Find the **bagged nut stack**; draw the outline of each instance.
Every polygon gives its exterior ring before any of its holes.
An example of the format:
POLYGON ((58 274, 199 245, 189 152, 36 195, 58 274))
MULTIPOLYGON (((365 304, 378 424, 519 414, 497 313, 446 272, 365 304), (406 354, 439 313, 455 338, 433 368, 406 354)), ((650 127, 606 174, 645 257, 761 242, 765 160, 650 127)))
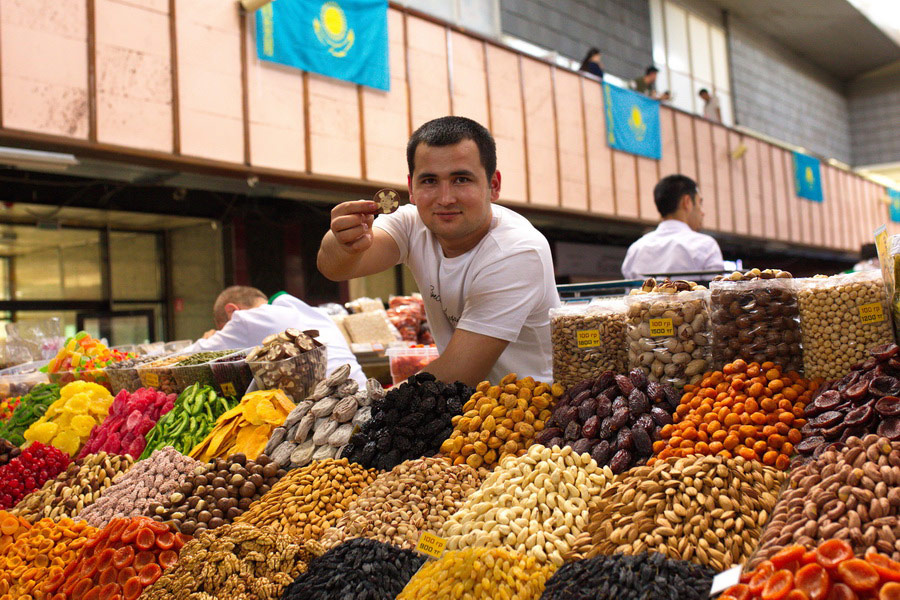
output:
POLYGON ((718 369, 740 357, 751 362, 763 363, 770 361, 780 366, 786 371, 802 372, 802 358, 798 303, 790 272, 770 269, 762 270, 754 269, 745 273, 735 272, 728 276, 718 276, 710 285, 710 308, 713 338, 712 351, 714 367, 718 369))
POLYGON ((799 466, 790 473, 787 487, 776 505, 771 521, 761 537, 758 551, 751 560, 753 564, 769 558, 785 546, 798 544, 811 548, 819 542, 833 538, 848 541, 859 557, 870 551, 886 554, 896 560, 900 559, 900 444, 870 433, 863 438, 850 437, 844 449, 828 449, 816 459, 799 466))
POLYGON ((628 368, 641 368, 651 381, 671 383, 678 391, 685 385, 696 383, 709 368, 711 359, 711 335, 708 311, 709 291, 696 283, 684 281, 666 281, 657 285, 654 279, 648 279, 640 291, 636 290, 626 298, 628 322, 626 333, 628 345, 628 368))
POLYGON ((150 505, 161 502, 180 487, 201 463, 183 455, 170 446, 154 452, 149 458, 139 461, 114 484, 105 491, 101 497, 82 511, 79 517, 95 527, 104 527, 115 517, 132 517, 149 514, 150 505))
POLYGON ((498 468, 488 476, 484 483, 445 524, 442 533, 447 540, 447 550, 457 550, 468 548, 505 546, 558 566, 563 565, 563 557, 569 553, 578 535, 586 530, 588 519, 588 503, 592 497, 600 493, 614 476, 608 467, 600 468, 588 454, 575 454, 568 445, 562 449, 533 445, 523 457, 509 456, 502 460, 498 468))
POLYGON ((325 459, 291 471, 257 502, 253 503, 248 511, 236 518, 235 522, 267 527, 296 539, 318 539, 330 527, 336 523, 360 493, 374 481, 375 472, 345 460, 325 459))
POLYGON ((30 494, 17 504, 10 512, 34 522, 45 517, 57 520, 63 517, 75 518, 87 506, 99 499, 106 489, 118 482, 135 461, 128 455, 108 455, 104 452, 89 455, 70 464, 66 471, 60 474, 56 479, 48 481, 41 489, 30 494))
POLYGON ((471 388, 460 382, 449 385, 436 380, 430 373, 419 373, 397 387, 391 389, 384 398, 377 399, 373 402, 370 420, 362 425, 361 430, 354 435, 340 456, 366 467, 389 470, 404 461, 436 454, 452 431, 452 418, 462 412, 463 404, 472 392, 471 388))
POLYGON ((210 463, 198 466, 180 487, 161 502, 155 502, 150 505, 149 512, 153 519, 165 523, 183 534, 192 535, 230 523, 248 509, 250 505, 269 491, 286 472, 264 455, 260 455, 256 460, 248 460, 243 454, 235 454, 225 460, 217 459, 210 463))
POLYGON ((316 383, 325 378, 327 362, 327 348, 316 339, 320 333, 316 330, 301 331, 290 328, 281 333, 270 335, 264 339, 262 345, 256 347, 248 353, 246 360, 260 389, 281 389, 296 402, 302 401, 312 390, 316 383))
POLYGON ((648 461, 651 466, 658 460, 695 454, 716 455, 725 457, 740 456, 748 460, 756 460, 779 469, 786 469, 802 438, 801 428, 805 426, 804 410, 818 384, 801 378, 794 372, 785 375, 779 367, 770 362, 760 365, 739 359, 724 366, 722 371, 708 372, 698 386, 688 385, 674 416, 674 424, 665 426, 660 430, 661 440, 654 443, 655 456, 648 461))
POLYGON ((620 299, 582 306, 567 306, 550 310, 551 336, 553 347, 553 377, 555 381, 566 387, 589 378, 595 378, 605 371, 623 372, 626 368, 627 354, 625 346, 625 304, 620 299))
POLYGON ((330 600, 338 598, 377 600, 393 600, 422 565, 425 559, 412 551, 397 548, 388 544, 366 539, 356 539, 342 544, 311 560, 307 569, 284 591, 283 600, 330 600))
POLYGON ((321 541, 322 546, 327 549, 352 538, 361 537, 387 543, 401 548, 414 549, 423 531, 438 535, 445 522, 482 483, 480 474, 467 465, 452 465, 447 458, 423 458, 402 463, 389 472, 379 475, 350 506, 334 527, 327 530, 321 541))
POLYGON ((630 556, 626 555, 600 556, 567 564, 556 571, 548 581, 541 600, 606 600, 610 599, 623 600, 673 599, 686 600, 707 600, 715 570, 686 561, 668 559, 660 553, 651 552, 630 556))
POLYGON ((553 409, 552 415, 536 438, 536 442, 548 447, 570 445, 577 454, 589 453, 599 466, 609 465, 616 475, 651 457, 653 441, 660 439, 659 432, 662 426, 672 423, 672 412, 678 404, 678 396, 670 384, 651 383, 641 369, 635 369, 626 376, 607 371, 597 378, 583 381, 569 389, 553 409))
POLYGON ((168 570, 152 585, 146 588, 140 597, 146 600, 216 599, 242 599, 275 600, 281 597, 283 590, 301 573, 305 571, 311 556, 288 536, 277 533, 269 529, 234 523, 201 533, 182 548, 176 565, 168 570))
POLYGON ((747 461, 742 458, 727 459, 717 456, 692 456, 680 459, 672 458, 652 466, 637 467, 620 476, 592 503, 588 533, 576 542, 575 552, 565 558, 572 559, 618 553, 631 555, 654 550, 673 559, 688 560, 720 571, 745 561, 755 549, 761 533, 775 505, 777 495, 785 477, 784 473, 755 461, 747 461))
POLYGON ((428 561, 414 576, 398 596, 396 600, 458 600, 464 598, 468 600, 494 600, 504 598, 520 600, 539 600, 546 583, 556 567, 542 563, 534 557, 502 548, 469 548, 464 550, 447 552, 438 561, 428 561))
POLYGON ((343 365, 317 385, 313 393, 292 411, 282 425, 274 430, 264 450, 280 466, 290 469, 308 465, 311 461, 337 457, 344 446, 348 444, 355 430, 365 424, 371 417, 371 405, 375 400, 384 398, 385 393, 380 383, 374 379, 367 380, 365 389, 360 389, 356 381, 349 378, 350 365, 343 365))
POLYGON ((552 405, 563 392, 562 386, 538 383, 528 376, 520 381, 514 373, 506 375, 497 386, 491 386, 489 381, 479 383, 475 392, 463 407, 464 414, 453 418, 454 429, 450 437, 441 444, 440 450, 451 458, 454 464, 467 464, 472 467, 491 469, 503 458, 508 455, 521 456, 533 442, 535 435, 544 429, 544 423, 550 418, 552 405))
POLYGON ((797 450, 804 455, 817 457, 832 442, 843 442, 852 437, 863 437, 869 433, 876 433, 893 441, 900 441, 900 372, 900 348, 895 343, 873 348, 868 359, 842 378, 828 383, 805 408, 804 415, 808 421, 801 431, 804 440, 797 445, 797 450))
POLYGON ((876 346, 895 343, 881 271, 862 271, 857 273, 828 277, 820 276, 796 281, 800 313, 805 376, 812 378, 834 379, 842 377, 848 373, 854 365, 865 360, 867 351, 876 346))

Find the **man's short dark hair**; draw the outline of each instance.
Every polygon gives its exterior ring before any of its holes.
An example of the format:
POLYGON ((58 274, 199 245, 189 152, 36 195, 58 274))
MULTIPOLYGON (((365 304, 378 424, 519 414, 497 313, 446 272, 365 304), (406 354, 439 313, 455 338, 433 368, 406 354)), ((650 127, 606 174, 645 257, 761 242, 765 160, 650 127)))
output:
POLYGON ((263 292, 256 288, 248 286, 231 286, 222 291, 214 302, 213 313, 214 321, 217 328, 221 328, 227 323, 229 319, 225 308, 226 304, 233 303, 243 308, 252 306, 261 300, 266 300, 267 298, 263 292))
POLYGON ((698 190, 696 182, 687 176, 676 174, 667 176, 660 180, 654 188, 654 201, 661 216, 665 217, 677 211, 681 199, 686 193, 695 201, 698 190))
POLYGON ((709 91, 705 88, 701 88, 698 93, 699 96, 702 96, 704 93, 709 94, 709 91))
POLYGON ((654 66, 650 65, 645 71, 645 75, 649 75, 652 73, 658 73, 659 69, 654 66))
POLYGON ((414 169, 415 152, 420 142, 430 146, 439 147, 453 145, 465 140, 472 140, 478 148, 482 164, 489 180, 496 170, 496 144, 490 132, 484 127, 472 119, 455 116, 445 116, 425 123, 416 130, 410 138, 407 147, 407 158, 409 174, 413 175, 414 169))

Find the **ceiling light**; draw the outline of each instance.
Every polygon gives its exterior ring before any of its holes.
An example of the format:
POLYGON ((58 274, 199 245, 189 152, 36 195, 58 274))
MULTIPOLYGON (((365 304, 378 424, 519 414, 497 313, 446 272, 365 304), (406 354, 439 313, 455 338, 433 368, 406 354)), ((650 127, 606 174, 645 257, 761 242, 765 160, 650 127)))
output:
POLYGON ((0 147, 0 165, 5 165, 25 169, 60 171, 66 170, 68 167, 78 165, 79 161, 73 154, 50 152, 7 147, 0 147))

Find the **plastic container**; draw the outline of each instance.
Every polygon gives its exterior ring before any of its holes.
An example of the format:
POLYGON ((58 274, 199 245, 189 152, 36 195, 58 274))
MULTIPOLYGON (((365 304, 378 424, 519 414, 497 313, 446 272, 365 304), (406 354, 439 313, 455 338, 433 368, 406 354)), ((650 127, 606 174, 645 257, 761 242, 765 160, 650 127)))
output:
POLYGON ((181 391, 175 378, 173 368, 174 364, 185 358, 184 354, 163 357, 149 363, 137 366, 137 369, 140 380, 143 387, 151 387, 156 388, 167 394, 173 393, 177 394, 181 391))
POLYGON ((626 318, 626 304, 620 299, 612 299, 590 304, 570 305, 550 310, 553 375, 553 380, 567 387, 588 379, 597 379, 604 371, 625 372, 627 360, 627 352, 625 340, 626 318))
POLYGON ((198 382, 202 386, 208 386, 219 389, 210 367, 210 361, 232 353, 236 350, 231 349, 226 351, 204 352, 194 353, 182 356, 182 361, 172 366, 172 370, 179 392, 198 382), (197 364, 186 365, 181 363, 187 361, 196 361, 197 355, 207 355, 208 359, 197 364))
POLYGON ((393 385, 398 385, 420 371, 439 356, 439 352, 435 346, 393 346, 388 348, 385 353, 389 358, 393 385))
POLYGON ((41 372, 39 369, 46 365, 47 361, 37 361, 23 364, 0 371, 0 399, 11 397, 23 396, 28 393, 35 386, 41 383, 49 383, 49 379, 46 373, 41 372))
POLYGON ((193 340, 179 340, 165 343, 163 349, 163 354, 169 355, 182 352, 191 345, 193 344, 193 340))
POLYGON ((281 389, 296 402, 304 400, 313 390, 316 384, 325 378, 327 362, 327 346, 322 346, 303 353, 298 356, 278 361, 255 361, 247 363, 250 368, 259 389, 281 389))
POLYGON ((214 360, 209 363, 213 376, 222 394, 226 396, 241 396, 246 393, 253 380, 253 374, 246 360, 249 349, 245 349, 224 357, 214 360))
POLYGON ((139 366, 157 360, 162 357, 158 356, 143 356, 113 364, 106 368, 106 375, 108 376, 111 386, 111 390, 114 395, 124 389, 131 393, 144 386, 137 371, 139 366))

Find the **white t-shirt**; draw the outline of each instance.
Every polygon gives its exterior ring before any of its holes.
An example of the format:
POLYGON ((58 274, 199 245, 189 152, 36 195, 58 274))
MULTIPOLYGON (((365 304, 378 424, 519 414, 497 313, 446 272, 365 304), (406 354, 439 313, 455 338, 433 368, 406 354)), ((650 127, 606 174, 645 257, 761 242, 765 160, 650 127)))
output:
POLYGON ((704 105, 703 116, 707 119, 715 121, 719 120, 719 113, 720 104, 718 98, 714 96, 710 96, 710 101, 704 105))
POLYGON ((640 279, 650 274, 724 270, 724 264, 721 251, 716 241, 711 236, 694 231, 683 221, 669 219, 661 222, 655 230, 644 235, 630 246, 622 266, 622 273, 626 279, 640 279))
POLYGON ((236 310, 223 328, 208 338, 198 340, 184 351, 192 352, 247 348, 261 344, 263 339, 269 335, 280 333, 289 328, 304 330, 319 330, 318 340, 327 346, 327 374, 344 364, 350 364, 351 370, 350 377, 362 385, 366 383, 366 378, 341 332, 327 314, 322 310, 315 308, 292 296, 283 293, 273 297, 271 304, 265 304, 252 309, 236 310))
POLYGON ((552 382, 549 310, 560 305, 555 285, 552 258, 548 242, 525 218, 504 207, 492 204, 493 218, 490 231, 473 249, 458 257, 446 258, 435 235, 426 228, 414 205, 405 205, 393 214, 379 216, 373 224, 390 234, 400 249, 401 261, 411 269, 424 299, 427 317, 439 351, 443 352, 456 328, 508 341, 509 344, 489 373, 490 382, 497 383, 506 374, 515 372, 520 377, 533 376, 537 381, 552 382))

